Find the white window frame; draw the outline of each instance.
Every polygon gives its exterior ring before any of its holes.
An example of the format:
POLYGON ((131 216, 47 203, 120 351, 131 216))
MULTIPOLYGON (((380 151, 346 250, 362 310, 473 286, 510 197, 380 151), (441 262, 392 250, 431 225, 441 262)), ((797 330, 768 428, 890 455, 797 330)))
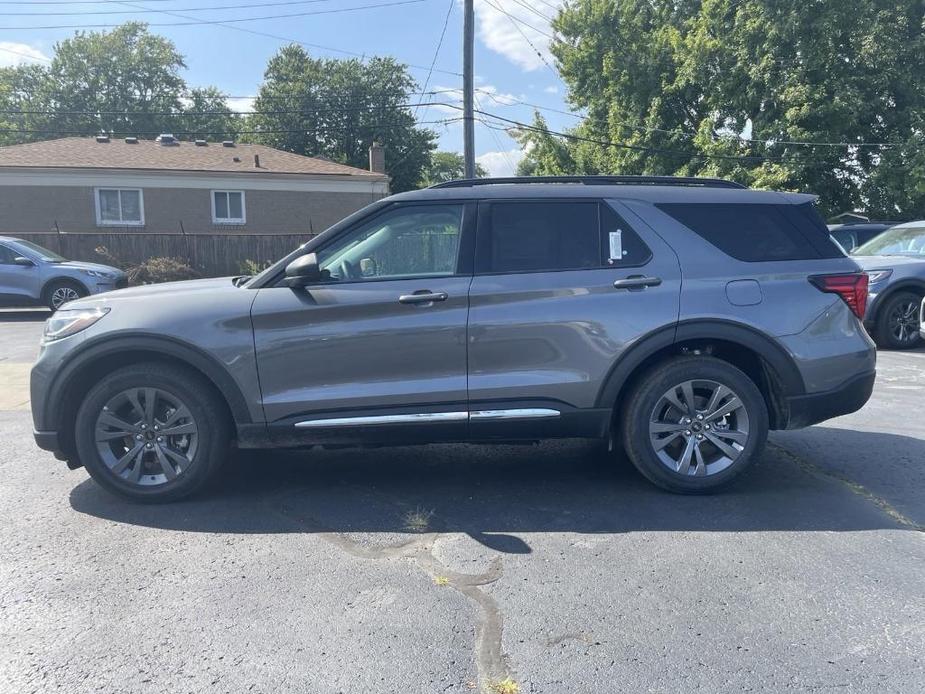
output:
MULTIPOLYGON (((246 196, 244 190, 236 190, 214 189, 210 191, 211 210, 212 222, 215 225, 239 225, 246 224, 246 196), (241 218, 217 218, 216 213, 216 194, 222 193, 227 195, 233 193, 241 195, 241 218)), ((230 213, 230 203, 228 207, 230 213)))
POLYGON ((97 226, 145 226, 145 219, 143 189, 139 188, 115 187, 110 187, 98 187, 94 189, 95 207, 97 226), (119 204, 120 218, 122 214, 121 195, 122 191, 130 191, 139 193, 139 202, 140 220, 121 221, 103 220, 101 213, 101 202, 100 191, 115 191, 119 192, 119 204))

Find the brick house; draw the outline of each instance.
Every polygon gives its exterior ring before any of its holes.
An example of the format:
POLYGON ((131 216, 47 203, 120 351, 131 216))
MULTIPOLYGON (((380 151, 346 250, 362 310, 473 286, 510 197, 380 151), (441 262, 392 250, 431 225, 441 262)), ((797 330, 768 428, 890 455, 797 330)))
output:
POLYGON ((371 171, 319 159, 302 156, 259 145, 224 142, 180 142, 165 134, 155 141, 132 138, 119 139, 75 137, 0 147, 0 235, 100 232, 134 234, 315 234, 352 212, 389 194, 382 149, 376 144, 370 150, 371 171))

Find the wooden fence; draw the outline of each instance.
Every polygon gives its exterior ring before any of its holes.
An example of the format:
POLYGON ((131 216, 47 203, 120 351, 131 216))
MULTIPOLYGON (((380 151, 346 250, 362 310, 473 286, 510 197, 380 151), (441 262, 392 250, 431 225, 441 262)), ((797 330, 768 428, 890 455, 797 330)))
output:
POLYGON ((15 234, 19 237, 54 251, 71 260, 112 264, 112 257, 124 268, 154 257, 174 257, 183 259, 204 277, 240 274, 245 271, 245 261, 253 261, 261 265, 277 260, 312 237, 307 234, 246 234, 114 233, 95 232, 83 233, 64 233, 47 232, 15 234), (101 247, 107 250, 110 258, 96 251, 101 247))

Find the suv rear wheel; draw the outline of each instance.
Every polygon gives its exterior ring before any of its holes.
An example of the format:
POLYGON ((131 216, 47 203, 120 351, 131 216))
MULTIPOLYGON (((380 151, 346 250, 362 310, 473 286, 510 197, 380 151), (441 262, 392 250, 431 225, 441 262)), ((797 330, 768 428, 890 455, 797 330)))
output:
POLYGON ((900 291, 890 297, 878 313, 875 329, 875 339, 879 347, 891 349, 908 349, 918 346, 921 340, 919 329, 919 314, 922 298, 913 292, 900 291))
POLYGON ((193 493, 211 478, 228 455, 229 425, 221 404, 210 385, 196 373, 184 368, 154 363, 147 363, 122 368, 106 376, 89 392, 78 410, 75 435, 79 457, 94 480, 111 492, 143 502, 160 502, 171 501, 193 493))
POLYGON ((752 464, 763 448, 768 433, 768 413, 763 397, 753 381, 736 367, 713 357, 692 356, 676 358, 655 367, 642 378, 630 396, 622 424, 624 446, 631 461, 644 476, 656 485, 673 492, 694 494, 711 492, 729 483, 752 464))
POLYGON ((69 302, 88 295, 88 290, 77 282, 68 280, 54 280, 45 289, 43 295, 44 302, 52 311, 56 311, 64 305, 69 302))

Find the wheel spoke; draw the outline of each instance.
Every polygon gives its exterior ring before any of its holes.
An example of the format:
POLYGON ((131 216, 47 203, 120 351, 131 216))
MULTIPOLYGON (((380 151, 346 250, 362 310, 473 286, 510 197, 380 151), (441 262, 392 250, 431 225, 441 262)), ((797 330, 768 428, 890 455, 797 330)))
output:
POLYGON ((177 472, 168 460, 165 454, 162 446, 159 445, 155 447, 156 455, 161 468, 168 480, 176 479, 177 475, 177 472))
POLYGON ((732 460, 736 459, 739 455, 739 451, 731 445, 710 433, 706 435, 708 440, 712 443, 725 455, 732 460))
POLYGON ((191 419, 191 415, 189 411, 186 407, 181 405, 171 414, 163 424, 159 425, 163 428, 171 427, 174 424, 181 419, 191 419))
POLYGON ((709 422, 723 417, 744 406, 743 405, 739 398, 734 395, 718 409, 710 413, 706 416, 704 421, 709 422))
POLYGON ((133 389, 125 393, 125 394, 134 411, 139 418, 139 422, 145 422, 145 412, 139 399, 139 393, 138 389, 133 389))
POLYGON ((166 456, 177 463, 179 467, 179 472, 182 472, 189 464, 189 460, 180 452, 167 445, 162 445, 160 448, 166 456))
POLYGON ((706 467, 706 463, 703 457, 699 442, 695 445, 694 452, 696 464, 695 469, 695 476, 706 476, 707 472, 706 467))
POLYGON ((715 411, 725 397, 730 394, 729 389, 718 383, 717 386, 714 390, 708 403, 706 409, 707 414, 715 411))
POLYGON ((112 472, 117 475, 120 475, 136 457, 140 457, 144 448, 144 444, 141 442, 137 442, 133 447, 121 457, 118 460, 111 468, 112 472))
POLYGON ((197 428, 194 422, 186 422, 188 423, 179 424, 175 426, 167 428, 161 428, 160 435, 167 436, 171 436, 197 433, 197 428))
POLYGON ((656 451, 661 451, 669 444, 680 436, 681 436, 681 432, 674 432, 662 438, 657 438, 653 437, 652 440, 653 445, 656 451))
POLYGON ((711 432, 712 434, 717 437, 730 440, 744 446, 748 438, 748 433, 736 430, 716 429, 711 432))
POLYGON ((689 426, 681 423, 663 422, 655 422, 650 423, 649 430, 651 434, 670 433, 678 432, 686 430, 689 426))
POLYGON ((115 415, 110 412, 103 412, 97 422, 97 441, 109 440, 123 436, 130 436, 139 432, 138 428, 134 425, 115 415), (103 427, 108 427, 116 431, 106 431, 103 427), (106 438, 99 438, 102 436, 106 438))
POLYGON ((682 413, 686 414, 690 414, 685 404, 677 397, 677 389, 673 388, 663 396, 673 407, 682 413))
POLYGON ((681 391, 684 399, 687 404, 687 413, 692 416, 696 414, 696 404, 693 391, 693 385, 691 381, 686 381, 681 386, 681 391))
POLYGON ((689 474, 690 465, 696 446, 696 440, 692 437, 687 440, 686 446, 678 463, 677 473, 678 472, 683 475, 689 474))
POLYGON ((153 388, 145 388, 144 392, 145 396, 145 400, 144 421, 149 427, 154 425, 154 420, 157 391, 153 388))
POLYGON ((142 448, 136 456, 135 462, 129 477, 129 481, 136 483, 140 481, 143 464, 144 447, 142 448))

